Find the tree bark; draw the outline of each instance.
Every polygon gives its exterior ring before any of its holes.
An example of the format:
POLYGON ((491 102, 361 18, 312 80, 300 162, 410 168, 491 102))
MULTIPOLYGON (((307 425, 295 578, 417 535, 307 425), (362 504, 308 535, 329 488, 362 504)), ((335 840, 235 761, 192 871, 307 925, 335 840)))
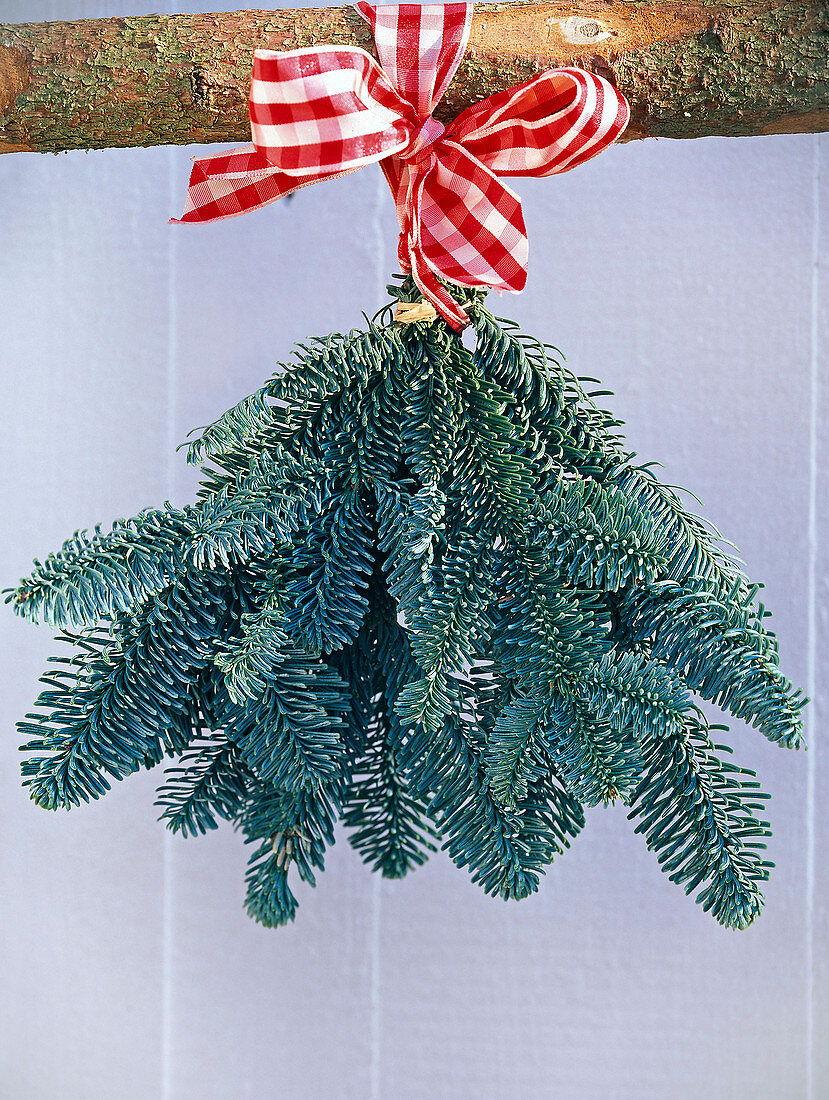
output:
MULTIPOLYGON (((555 3, 476 4, 469 50, 437 114, 445 119, 495 91, 526 81, 543 69, 573 63, 610 78, 631 101, 632 120, 626 137, 688 137, 829 131, 829 0, 771 0, 740 4, 730 0, 699 0, 692 4, 638 0, 567 0, 555 3)), ((208 15, 155 16, 0 26, 0 152, 248 141, 247 96, 254 48, 291 49, 325 43, 355 44, 374 52, 369 27, 351 8, 314 8, 289 11, 247 11, 208 15)))

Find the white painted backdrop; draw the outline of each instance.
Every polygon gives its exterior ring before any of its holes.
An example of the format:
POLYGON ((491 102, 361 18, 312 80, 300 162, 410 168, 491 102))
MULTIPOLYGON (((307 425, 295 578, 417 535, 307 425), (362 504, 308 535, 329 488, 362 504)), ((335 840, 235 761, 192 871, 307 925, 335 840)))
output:
MULTIPOLYGON (((619 810, 593 811, 580 842, 553 867, 538 896, 519 904, 489 900, 441 855, 401 884, 371 876, 341 836, 316 892, 304 891, 296 925, 268 932, 247 921, 242 908, 245 849, 231 829, 188 842, 165 834, 152 807, 155 776, 133 777, 92 807, 50 815, 32 805, 19 787, 16 721, 29 708, 52 645, 50 632, 1 615, 3 707, 0 1094, 9 1100, 199 1100, 347 1098, 783 1098, 829 1096, 826 842, 828 754, 821 744, 829 666, 827 460, 827 274, 820 257, 829 241, 829 138, 796 137, 631 143, 558 180, 519 182, 531 238, 530 290, 500 308, 564 350, 574 370, 604 379, 640 456, 664 462, 666 479, 697 491, 710 516, 740 548, 752 576, 765 580, 786 668, 818 701, 809 712, 810 753, 789 755, 735 723, 734 747, 773 792, 774 871, 764 917, 746 933, 725 932, 667 881, 619 810)), ((10 584, 75 528, 192 494, 194 476, 174 448, 192 426, 205 423, 258 385, 298 338, 350 327, 381 304, 396 245, 393 210, 376 167, 302 193, 290 202, 209 228, 170 228, 166 219, 182 210, 191 148, 0 158, 0 365, 2 380, 0 584, 10 584)), ((0 18, 10 22, 147 13, 146 0, 3 0, 0 18)))

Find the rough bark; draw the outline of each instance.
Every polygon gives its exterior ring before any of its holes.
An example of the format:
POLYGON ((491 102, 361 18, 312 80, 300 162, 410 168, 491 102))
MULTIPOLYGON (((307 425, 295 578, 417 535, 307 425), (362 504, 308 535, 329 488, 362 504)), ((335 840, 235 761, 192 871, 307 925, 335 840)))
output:
MULTIPOLYGON (((520 83, 546 68, 574 63, 612 79, 631 101, 633 114, 627 137, 689 137, 823 131, 829 129, 829 0, 747 3, 699 1, 693 4, 639 0, 582 0, 578 2, 489 4, 476 5, 470 48, 438 114, 446 118, 496 90, 520 83)), ((289 49, 328 42, 355 44, 372 51, 369 28, 351 8, 320 8, 289 11, 246 11, 209 15, 156 16, 0 26, 0 152, 248 141, 247 100, 253 48, 289 49)))

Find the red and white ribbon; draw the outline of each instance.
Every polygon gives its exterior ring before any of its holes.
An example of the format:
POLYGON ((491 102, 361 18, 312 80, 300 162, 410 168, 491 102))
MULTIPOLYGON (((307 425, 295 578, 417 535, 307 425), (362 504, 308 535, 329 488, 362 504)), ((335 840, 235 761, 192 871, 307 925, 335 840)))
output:
POLYGON ((448 86, 465 51, 471 24, 473 3, 377 5, 357 3, 356 8, 371 24, 381 65, 358 47, 326 46, 283 52, 255 50, 250 106, 253 145, 194 161, 183 222, 206 222, 254 210, 305 185, 348 173, 378 160, 394 195, 400 227, 399 261, 441 315, 457 330, 468 324, 468 316, 440 284, 438 276, 458 285, 520 291, 526 283, 528 243, 519 198, 499 177, 516 175, 546 176, 572 169, 600 152, 621 135, 629 119, 629 103, 607 80, 577 68, 552 69, 523 85, 496 94, 467 109, 445 128, 431 114, 448 86))

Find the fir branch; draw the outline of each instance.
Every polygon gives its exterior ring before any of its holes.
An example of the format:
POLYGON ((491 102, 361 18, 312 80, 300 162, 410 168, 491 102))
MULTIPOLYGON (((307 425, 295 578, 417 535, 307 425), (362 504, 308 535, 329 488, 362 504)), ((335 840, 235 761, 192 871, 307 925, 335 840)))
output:
POLYGON ((391 720, 394 723, 394 708, 401 691, 418 674, 418 666, 412 650, 409 632, 400 624, 395 606, 386 591, 382 590, 374 599, 374 613, 370 622, 374 639, 374 646, 371 657, 371 663, 375 673, 375 683, 392 707, 391 720))
MULTIPOLYGON (((636 792, 630 818, 638 821, 636 832, 644 834, 649 848, 656 852, 662 869, 689 894, 703 887, 695 899, 722 924, 734 928, 746 928, 760 912, 764 899, 759 885, 767 880, 772 864, 760 856, 770 835, 767 822, 754 815, 764 810, 765 795, 758 790, 755 773, 721 760, 716 754, 703 719, 689 713, 684 726, 661 737, 648 735, 645 744, 646 772, 636 792)), ((720 751, 731 752, 726 746, 716 746, 720 751)))
POLYGON ((132 519, 117 521, 106 535, 98 527, 92 536, 80 531, 22 581, 16 590, 7 590, 7 602, 13 602, 17 613, 65 628, 92 626, 119 613, 125 613, 159 592, 185 569, 212 570, 231 567, 288 542, 306 503, 314 500, 308 491, 299 494, 296 490, 302 483, 297 472, 307 473, 301 463, 293 462, 282 473, 282 487, 292 476, 296 495, 290 503, 273 498, 274 483, 272 472, 265 493, 261 468, 243 486, 244 490, 229 498, 225 491, 201 505, 142 512, 132 519))
POLYGON ((220 674, 229 698, 233 703, 243 707, 248 700, 256 700, 265 692, 272 672, 284 661, 286 653, 294 649, 284 630, 284 612, 278 605, 278 598, 272 598, 255 610, 242 614, 239 621, 240 633, 222 645, 215 656, 215 667, 220 674))
POLYGON ((686 687, 680 678, 669 671, 664 665, 642 653, 613 651, 604 655, 601 661, 588 672, 587 681, 591 686, 588 691, 593 709, 610 723, 611 727, 620 733, 630 730, 638 737, 647 730, 653 736, 662 738, 674 733, 683 725, 689 710, 695 710, 686 687))
POLYGON ((402 722, 410 725, 423 724, 427 730, 437 731, 459 697, 452 677, 460 674, 489 639, 493 625, 489 616, 497 556, 489 539, 475 540, 469 547, 447 549, 441 564, 443 583, 441 590, 432 592, 430 599, 422 598, 410 625, 409 634, 413 654, 421 672, 421 677, 400 692, 395 703, 395 709, 402 722))
POLYGON ((346 491, 327 500, 293 551, 291 576, 286 585, 286 606, 285 629, 296 642, 314 653, 328 653, 350 643, 356 637, 368 606, 366 591, 374 560, 373 530, 356 492, 346 491))
POLYGON ((189 533, 187 512, 171 509, 167 511, 148 510, 131 519, 115 521, 110 532, 104 533, 99 524, 92 533, 78 532, 42 563, 36 560, 34 571, 14 589, 6 590, 6 603, 11 602, 17 613, 32 621, 41 620, 59 628, 76 629, 93 625, 117 612, 124 612, 165 585, 174 571, 181 542, 189 533))
POLYGON ((612 729, 609 722, 593 710, 582 696, 572 693, 553 698, 547 712, 547 745, 556 768, 567 791, 579 802, 588 806, 607 805, 619 799, 625 804, 629 803, 643 766, 638 739, 629 727, 624 730, 612 729))
POLYGON ((286 647, 275 664, 266 670, 264 691, 254 697, 246 697, 241 704, 230 704, 224 717, 227 736, 236 744, 246 762, 262 780, 288 792, 329 783, 341 775, 345 759, 345 748, 341 735, 343 717, 349 706, 343 682, 335 672, 316 657, 292 647, 286 647))
POLYGON ((551 567, 545 549, 526 543, 509 547, 499 580, 498 623, 494 636, 496 656, 505 676, 516 681, 516 691, 529 696, 552 690, 568 691, 572 682, 596 662, 609 647, 608 610, 602 593, 589 590, 575 590, 551 567))
POLYGON ((410 383, 404 399, 404 417, 400 429, 403 457, 421 484, 439 483, 444 472, 451 467, 462 428, 462 403, 455 384, 455 370, 458 354, 454 347, 456 343, 442 326, 429 326, 426 338, 418 326, 407 326, 401 337, 400 346, 409 363, 408 372, 410 383))
POLYGON ((376 666, 376 640, 365 621, 356 640, 351 644, 325 658, 346 687, 347 707, 344 713, 341 734, 344 743, 348 772, 352 772, 358 759, 364 754, 374 716, 376 685, 378 674, 376 666))
POLYGON ((654 656, 681 675, 689 688, 755 726, 769 739, 790 748, 799 747, 802 736, 801 711, 805 701, 778 669, 776 655, 765 652, 752 609, 725 603, 704 591, 693 591, 666 580, 652 586, 633 590, 627 595, 622 610, 625 629, 634 642, 647 642, 654 656))
POLYGON ((105 776, 120 779, 144 766, 151 767, 160 761, 163 752, 179 752, 189 741, 199 717, 193 683, 210 661, 215 637, 226 614, 227 578, 188 573, 147 604, 137 616, 116 623, 113 634, 98 629, 68 640, 81 646, 81 653, 70 659, 57 659, 63 669, 41 678, 46 687, 35 704, 40 710, 29 715, 17 728, 30 738, 21 751, 37 753, 22 763, 23 778, 33 800, 46 808, 69 807, 99 796, 110 788, 105 776))
POLYGON ((373 870, 381 872, 386 878, 399 878, 426 861, 429 852, 437 850, 431 840, 438 835, 425 820, 426 806, 422 800, 411 793, 398 761, 398 750, 395 745, 394 724, 385 698, 381 696, 375 705, 373 722, 368 734, 364 755, 355 762, 351 783, 343 802, 343 823, 353 831, 348 840, 373 870))
POLYGON ((444 523, 446 496, 436 483, 428 482, 412 496, 391 488, 377 487, 379 547, 385 556, 383 567, 387 576, 389 591, 410 623, 421 611, 422 605, 431 603, 436 597, 436 560, 445 546, 444 523))
POLYGON ((162 808, 160 819, 174 832, 181 832, 185 837, 203 834, 218 827, 217 818, 234 821, 245 805, 255 777, 240 755, 235 745, 223 736, 215 734, 208 738, 194 740, 180 758, 181 767, 165 769, 166 782, 159 788, 155 805, 162 808))
POLYGON ((490 790, 480 752, 459 713, 449 714, 440 732, 427 737, 415 733, 402 748, 402 757, 411 788, 423 799, 428 799, 428 812, 445 841, 443 846, 458 867, 469 868, 472 878, 486 893, 519 900, 537 890, 540 876, 561 849, 550 828, 545 828, 543 817, 545 808, 534 802, 522 804, 519 809, 511 810, 498 804, 490 790))
POLYGON ((288 883, 289 872, 294 866, 300 879, 313 886, 316 882, 314 870, 323 871, 325 851, 334 841, 334 821, 339 808, 339 790, 336 784, 285 792, 263 783, 252 795, 241 822, 246 843, 259 845, 248 860, 246 908, 249 915, 267 927, 279 927, 294 919, 298 902, 288 883))
POLYGON ((458 446, 451 469, 451 493, 464 526, 473 536, 481 532, 490 532, 510 540, 521 535, 531 518, 535 504, 534 491, 539 478, 519 432, 505 411, 512 398, 484 377, 463 345, 458 345, 455 368, 456 386, 463 403, 463 417, 458 446))
POLYGON ((478 338, 475 361, 482 373, 513 399, 506 411, 529 437, 544 468, 554 467, 559 475, 570 474, 602 480, 627 457, 618 434, 620 422, 598 407, 574 375, 563 367, 558 350, 520 332, 514 322, 495 317, 484 307, 478 305, 471 314, 478 338))
POLYGON ((400 427, 404 417, 403 398, 407 388, 408 361, 400 348, 398 335, 393 330, 382 346, 382 356, 365 371, 365 378, 352 383, 329 402, 323 424, 325 434, 322 448, 328 470, 342 483, 365 489, 373 487, 375 483, 390 485, 395 481, 401 464, 402 446, 400 427))
MULTIPOLYGON (((720 760, 691 692, 713 700, 789 747, 799 744, 801 698, 779 671, 777 644, 757 592, 716 535, 624 450, 616 420, 595 405, 601 394, 563 368, 555 352, 486 312, 478 294, 461 292, 478 336, 474 355, 444 323, 388 324, 301 345, 298 360, 204 431, 189 457, 208 462, 199 504, 153 511, 70 540, 13 593, 19 614, 91 627, 74 641, 79 652, 46 675, 37 711, 20 726, 29 739, 23 779, 37 802, 52 808, 100 796, 115 778, 179 755, 158 794, 163 820, 186 835, 214 828, 221 817, 237 819, 255 850, 248 867, 248 911, 267 925, 284 924, 297 909, 289 873, 313 884, 340 812, 362 857, 387 875, 399 875, 424 860, 435 837, 487 892, 520 899, 535 891, 546 868, 584 826, 583 805, 625 800, 666 870, 724 923, 741 928, 758 912, 768 864, 757 854, 769 832, 751 774, 720 760)), ((410 301, 415 289, 407 278, 392 295, 410 301)))
POLYGON ((545 728, 548 722, 547 701, 537 698, 519 698, 501 710, 488 740, 484 763, 490 787, 495 798, 504 806, 513 808, 527 796, 529 784, 540 780, 549 769, 549 759, 546 753, 547 742, 545 728))
POLYGON ((553 567, 567 575, 574 586, 582 585, 614 592, 640 583, 653 581, 663 574, 666 564, 664 537, 657 530, 651 517, 615 486, 605 486, 581 479, 559 481, 539 502, 537 529, 542 540, 546 537, 553 567))
POLYGON ((198 465, 209 460, 221 463, 230 456, 247 455, 254 457, 275 443, 284 443, 312 415, 324 407, 325 403, 352 383, 357 373, 367 374, 366 367, 378 365, 377 345, 383 343, 384 335, 380 330, 373 329, 368 332, 354 331, 346 335, 337 334, 313 339, 306 345, 298 345, 296 361, 280 364, 266 384, 226 412, 188 445, 188 463, 198 465))
POLYGON ((623 464, 614 475, 614 481, 620 489, 650 512, 663 536, 664 544, 669 550, 665 576, 680 584, 699 581, 715 596, 728 600, 736 591, 738 597, 743 595, 747 585, 738 560, 715 528, 685 508, 678 494, 674 489, 659 482, 648 467, 639 467, 623 464))

